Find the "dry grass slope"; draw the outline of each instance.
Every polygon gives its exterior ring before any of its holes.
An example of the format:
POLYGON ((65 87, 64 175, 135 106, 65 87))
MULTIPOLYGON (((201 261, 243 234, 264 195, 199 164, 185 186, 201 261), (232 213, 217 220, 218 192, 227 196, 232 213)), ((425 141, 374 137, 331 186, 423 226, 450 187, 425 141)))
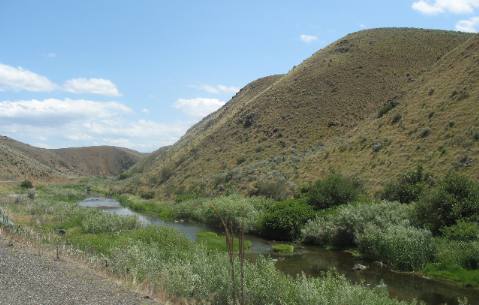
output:
MULTIPOLYGON (((468 133, 474 133, 473 126, 478 126, 472 111, 461 113, 460 105, 468 101, 462 94, 466 82, 474 83, 474 73, 464 69, 474 67, 473 54, 464 62, 457 54, 471 36, 463 33, 413 29, 375 29, 351 34, 321 50, 286 74, 261 79, 248 85, 224 107, 197 124, 178 143, 145 161, 150 166, 133 169, 129 185, 131 191, 154 190, 160 195, 181 191, 205 190, 209 192, 222 191, 231 187, 253 194, 261 181, 291 181, 297 184, 319 177, 332 168, 361 176, 368 184, 373 185, 420 161, 433 158, 431 166, 441 164, 440 170, 448 170, 450 161, 444 161, 444 153, 454 158, 462 151, 453 140, 462 132, 459 127, 466 128, 468 133), (378 119, 378 111, 387 104, 395 105, 399 102, 400 106, 378 119), (401 122, 390 125, 392 118, 402 108, 404 112, 401 122), (448 153, 438 152, 437 141, 441 137, 448 153), (435 125, 449 125, 442 120, 453 120, 457 126, 451 129, 435 125), (452 98, 456 103, 446 103, 455 89, 456 95, 452 98), (380 148, 379 152, 373 153, 372 144, 380 148), (447 72, 449 76, 439 76, 447 72), (427 112, 424 118, 419 115, 427 112)), ((470 159, 477 142, 469 142, 469 151, 456 164, 467 164, 464 171, 472 173, 470 159)), ((470 100, 477 99, 472 90, 467 88, 470 100)))
POLYGON ((87 176, 110 176, 117 175, 130 167, 143 157, 143 155, 134 151, 122 148, 104 146, 77 148, 72 148, 52 150, 34 147, 14 140, 7 137, 0 137, 0 180, 14 180, 26 178, 36 180, 40 179, 45 180, 64 177, 87 176))

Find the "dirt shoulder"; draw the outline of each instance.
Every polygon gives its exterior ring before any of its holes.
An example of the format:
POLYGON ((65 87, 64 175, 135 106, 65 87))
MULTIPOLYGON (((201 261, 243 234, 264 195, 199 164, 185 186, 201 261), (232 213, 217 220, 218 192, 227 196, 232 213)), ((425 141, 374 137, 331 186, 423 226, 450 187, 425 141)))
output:
POLYGON ((0 305, 45 305, 56 304, 60 305, 93 304, 117 305, 124 304, 159 304, 126 288, 102 276, 85 266, 68 260, 55 260, 47 255, 39 255, 30 250, 15 243, 11 244, 4 236, 0 235, 0 305))

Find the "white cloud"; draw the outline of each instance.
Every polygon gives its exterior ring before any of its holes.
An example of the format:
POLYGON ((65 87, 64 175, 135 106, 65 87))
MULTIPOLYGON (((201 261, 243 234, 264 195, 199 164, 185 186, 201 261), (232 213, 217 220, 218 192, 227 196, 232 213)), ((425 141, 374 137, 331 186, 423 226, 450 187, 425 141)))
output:
POLYGON ((479 28, 479 16, 478 16, 468 19, 459 21, 456 25, 456 30, 460 31, 465 32, 477 33, 479 28))
POLYGON ((205 92, 212 94, 233 94, 238 93, 239 89, 238 87, 222 85, 223 84, 214 85, 202 84, 204 85, 194 86, 197 88, 205 92))
POLYGON ((3 64, 0 64, 0 90, 26 91, 41 92, 47 92, 55 90, 57 86, 47 78, 43 76, 22 68, 20 67, 14 67, 3 64))
POLYGON ((185 133, 191 123, 164 123, 138 118, 138 114, 125 105, 117 102, 102 102, 86 100, 56 99, 39 100, 0 101, 0 134, 9 136, 15 139, 31 143, 42 143, 41 147, 62 147, 100 145, 113 145, 126 147, 143 151, 151 151, 162 146, 173 144, 177 140, 185 133))
POLYGON ((8 101, 0 101, 0 120, 5 121, 31 123, 35 125, 42 124, 54 124, 54 126, 61 127, 59 124, 96 117, 101 118, 109 118, 122 113, 132 112, 130 108, 122 104, 115 102, 98 102, 86 100, 56 99, 52 99, 38 100, 34 99, 32 100, 8 101))
POLYGON ((413 9, 422 13, 431 15, 449 12, 449 13, 460 14, 465 14, 474 12, 475 9, 479 7, 479 0, 436 0, 432 1, 428 0, 421 0, 413 2, 412 6, 413 9))
MULTIPOLYGON (((62 87, 51 81, 46 77, 20 67, 15 67, 3 64, 0 63, 0 91, 27 91, 38 92, 65 91, 73 93, 92 94, 110 96, 119 96, 121 95, 116 85, 111 80, 99 78, 78 78, 67 80, 62 87)), ((48 53, 47 57, 52 58, 56 57, 56 53, 48 53)))
POLYGON ((74 93, 82 93, 95 94, 109 96, 120 96, 120 93, 115 84, 111 81, 106 79, 98 78, 77 78, 66 81, 63 86, 66 91, 74 93))
POLYGON ((194 98, 190 99, 178 99, 175 103, 175 108, 176 108, 190 116, 199 118, 204 117, 212 112, 217 110, 225 104, 225 102, 218 99, 210 98, 194 98))
POLYGON ((317 40, 318 38, 318 36, 306 34, 301 34, 300 36, 300 40, 306 43, 310 43, 317 40))

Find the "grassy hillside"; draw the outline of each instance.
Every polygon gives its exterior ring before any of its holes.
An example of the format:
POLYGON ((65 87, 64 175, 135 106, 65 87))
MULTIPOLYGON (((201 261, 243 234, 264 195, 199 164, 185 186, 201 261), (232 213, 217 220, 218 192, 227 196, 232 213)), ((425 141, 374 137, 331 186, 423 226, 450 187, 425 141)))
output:
POLYGON ((52 150, 34 147, 14 140, 7 137, 0 137, 0 180, 11 180, 28 178, 31 179, 49 179, 57 177, 80 176, 108 176, 117 175, 130 167, 142 158, 142 154, 134 151, 122 148, 104 146, 77 148, 56 149, 52 150))
POLYGON ((330 149, 322 152, 318 151, 306 159, 301 165, 300 171, 303 179, 309 179, 322 174, 331 167, 360 176, 373 185, 378 185, 386 177, 393 177, 419 164, 434 173, 445 173, 454 169, 479 180, 479 87, 479 37, 476 35, 442 58, 427 72, 407 88, 405 95, 397 99, 398 106, 378 118, 379 113, 345 135, 334 140, 330 149))
MULTIPOLYGON (((431 155, 431 166, 441 162, 441 153, 430 154, 439 150, 434 139, 449 137, 449 142, 440 145, 452 144, 451 135, 460 133, 457 126, 474 125, 474 111, 461 114, 464 109, 455 104, 445 102, 456 89, 456 95, 451 98, 464 103, 460 79, 474 83, 474 72, 463 70, 472 66, 473 54, 456 65, 459 55, 467 49, 466 41, 473 36, 464 33, 411 29, 375 29, 351 34, 321 50, 286 74, 264 78, 247 85, 225 106, 196 125, 176 144, 153 155, 144 162, 149 165, 135 168, 129 173, 133 176, 129 184, 131 191, 154 190, 160 195, 178 192, 198 191, 212 193, 235 189, 252 194, 259 192, 266 185, 281 184, 286 193, 291 192, 302 183, 315 179, 332 169, 337 169, 360 176, 372 185, 431 155), (398 103, 404 112, 404 118, 391 126, 393 111, 378 118, 379 110, 398 103), (457 121, 456 129, 436 128, 435 124, 448 124, 441 121, 446 114, 457 121), (430 145, 417 148, 417 142, 426 141, 430 145), (372 144, 378 150, 378 154, 372 151, 372 144), (450 76, 439 76, 446 71, 450 76), (417 136, 424 132, 429 136, 417 136), (429 119, 430 111, 435 113, 429 119)), ((459 158, 455 150, 448 153, 449 158, 459 158)), ((475 95, 471 91, 468 98, 473 99, 475 95)), ((440 169, 447 170, 449 166, 444 166, 440 169)))

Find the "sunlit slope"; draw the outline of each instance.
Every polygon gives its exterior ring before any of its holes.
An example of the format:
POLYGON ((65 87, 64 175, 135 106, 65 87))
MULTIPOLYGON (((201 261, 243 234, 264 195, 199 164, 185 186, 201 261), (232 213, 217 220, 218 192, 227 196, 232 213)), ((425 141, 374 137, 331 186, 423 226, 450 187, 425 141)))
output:
POLYGON ((479 37, 475 36, 442 58, 428 71, 406 90, 406 93, 397 100, 399 105, 380 118, 372 118, 366 121, 343 137, 338 138, 331 147, 322 152, 318 152, 302 162, 300 172, 303 179, 310 179, 324 173, 328 168, 332 167, 361 176, 372 185, 378 185, 384 179, 393 177, 419 164, 437 174, 444 174, 454 169, 479 180, 479 37))
POLYGON ((0 136, 0 180, 37 179, 48 179, 83 176, 110 176, 117 175, 130 167, 143 157, 140 153, 122 148, 104 146, 94 147, 74 148, 60 149, 54 150, 39 148, 25 144, 7 137, 0 136))
MULTIPOLYGON (((410 29, 376 29, 351 34, 324 48, 284 75, 264 78, 249 84, 221 109, 192 128, 179 142, 146 160, 147 166, 135 168, 130 174, 134 176, 129 182, 130 190, 154 190, 160 195, 182 191, 194 191, 219 192, 232 188, 253 194, 259 182, 281 180, 293 182, 288 187, 294 188, 306 179, 313 179, 332 168, 348 169, 344 164, 354 163, 358 157, 349 155, 350 160, 323 161, 322 152, 335 152, 339 142, 344 141, 344 134, 352 136, 364 125, 373 124, 377 119, 377 113, 387 101, 402 99, 418 86, 438 62, 443 62, 446 55, 469 39, 472 35, 454 32, 410 29)), ((350 167, 357 174, 372 177, 366 174, 367 168, 358 169, 350 167)), ((381 173, 376 179, 383 178, 387 173, 381 173)), ((366 155, 371 154, 369 150, 360 153, 366 155)))

